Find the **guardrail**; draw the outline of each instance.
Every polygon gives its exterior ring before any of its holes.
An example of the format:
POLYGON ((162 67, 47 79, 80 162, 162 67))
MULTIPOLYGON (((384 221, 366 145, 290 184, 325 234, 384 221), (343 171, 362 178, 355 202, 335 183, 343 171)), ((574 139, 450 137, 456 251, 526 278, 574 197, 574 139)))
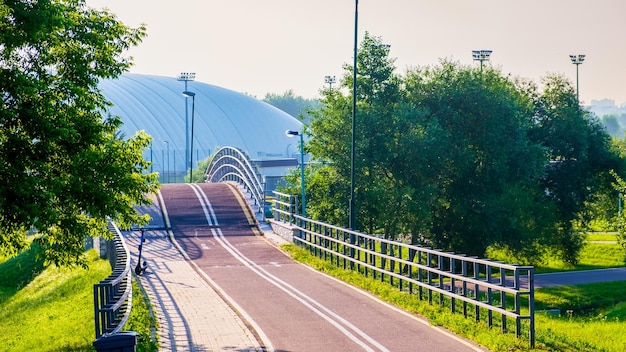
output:
POLYGON ((508 322, 513 321, 515 325, 515 334, 519 338, 523 330, 522 321, 526 321, 531 349, 535 344, 534 297, 534 267, 513 265, 403 243, 389 240, 309 219, 295 214, 294 202, 289 195, 277 193, 274 220, 289 224, 294 232, 293 242, 309 249, 312 254, 346 268, 358 271, 366 276, 371 276, 382 281, 388 280, 390 284, 403 291, 418 295, 420 300, 427 300, 431 305, 436 301, 443 307, 447 305, 453 313, 463 314, 466 318, 473 316, 476 321, 486 321, 489 327, 494 327, 494 315, 499 316, 502 332, 508 332, 508 322), (522 308, 523 298, 527 300, 527 306, 522 308))
POLYGON ((296 214, 298 207, 298 197, 296 196, 275 191, 271 192, 275 195, 273 212, 274 220, 288 223, 291 225, 295 220, 294 215, 296 214))
POLYGON ((213 154, 205 173, 207 182, 213 182, 234 181, 242 184, 251 195, 260 212, 263 212, 265 204, 265 199, 264 184, 261 182, 262 178, 252 163, 248 155, 240 149, 232 147, 223 147, 213 154))
POLYGON ((107 242, 107 251, 113 271, 107 278, 94 285, 94 309, 96 340, 105 335, 117 333, 122 329, 129 317, 132 305, 132 293, 130 255, 123 238, 119 229, 113 222, 109 222, 108 228, 114 235, 113 240, 107 242))

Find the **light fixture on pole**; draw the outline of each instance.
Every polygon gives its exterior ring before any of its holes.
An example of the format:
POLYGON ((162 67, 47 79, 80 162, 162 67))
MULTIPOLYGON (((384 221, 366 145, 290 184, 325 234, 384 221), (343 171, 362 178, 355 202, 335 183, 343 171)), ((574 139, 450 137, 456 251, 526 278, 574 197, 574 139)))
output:
POLYGON ((336 81, 336 80, 335 76, 332 76, 329 75, 325 76, 325 83, 329 85, 329 90, 332 89, 332 83, 333 85, 336 81))
POLYGON ((356 96, 357 94, 357 65, 358 43, 358 0, 355 0, 355 11, 354 34, 353 72, 352 115, 352 123, 351 130, 352 128, 351 145, 351 161, 350 184, 349 213, 349 229, 355 230, 356 223, 355 192, 355 170, 356 148, 355 141, 356 143, 356 128, 357 106, 356 96))
POLYGON ((195 97, 196 93, 189 91, 183 91, 183 96, 188 97, 192 97, 192 110, 191 127, 191 131, 189 161, 189 168, 190 166, 189 175, 189 183, 192 183, 193 158, 193 144, 194 126, 195 104, 195 97))
POLYGON ((586 56, 587 55, 580 54, 578 55, 569 55, 569 56, 571 60, 572 64, 576 65, 576 85, 577 99, 580 105, 579 92, 579 65, 582 64, 586 56))
MULTIPOLYGON (((188 111, 188 106, 187 99, 185 99, 185 165, 187 164, 190 152, 186 149, 189 145, 189 134, 188 111)), ((188 91, 188 85, 186 84, 190 81, 194 81, 196 74, 192 72, 181 72, 177 79, 179 81, 184 81, 184 91, 188 91)))
POLYGON ((473 50, 472 52, 473 60, 478 61, 480 61, 480 68, 482 72, 483 66, 483 62, 485 61, 489 61, 492 50, 473 50))
POLYGON ((306 216, 306 197, 305 186, 304 155, 305 153, 304 148, 303 133, 301 132, 290 130, 288 130, 285 132, 288 137, 299 136, 300 138, 300 149, 301 159, 300 163, 301 173, 301 187, 302 191, 301 212, 301 216, 306 216))

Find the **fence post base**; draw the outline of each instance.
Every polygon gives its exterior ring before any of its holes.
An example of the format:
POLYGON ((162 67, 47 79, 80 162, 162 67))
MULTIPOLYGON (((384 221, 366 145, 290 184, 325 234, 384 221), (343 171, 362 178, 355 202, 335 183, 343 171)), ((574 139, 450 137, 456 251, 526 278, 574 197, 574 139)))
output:
POLYGON ((136 352, 136 346, 139 335, 137 332, 131 331, 126 331, 117 333, 104 335, 94 341, 93 345, 98 352, 136 352))

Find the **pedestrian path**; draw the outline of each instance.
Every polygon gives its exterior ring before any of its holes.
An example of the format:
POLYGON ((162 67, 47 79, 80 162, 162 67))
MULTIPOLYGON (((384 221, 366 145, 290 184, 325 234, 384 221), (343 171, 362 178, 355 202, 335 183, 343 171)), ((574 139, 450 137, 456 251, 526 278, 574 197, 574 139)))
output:
MULTIPOLYGON (((171 240, 164 228, 163 218, 156 198, 152 206, 142 209, 143 212, 150 213, 153 220, 143 235, 145 239, 142 252, 142 263, 147 263, 147 269, 140 277, 140 282, 149 298, 158 321, 159 351, 191 352, 226 351, 261 351, 262 349, 254 333, 237 313, 234 307, 230 306, 218 287, 212 286, 211 280, 196 269, 193 263, 187 260, 171 240)), ((138 247, 141 235, 139 231, 125 233, 125 239, 131 253, 132 268, 136 266, 138 255, 138 247)))

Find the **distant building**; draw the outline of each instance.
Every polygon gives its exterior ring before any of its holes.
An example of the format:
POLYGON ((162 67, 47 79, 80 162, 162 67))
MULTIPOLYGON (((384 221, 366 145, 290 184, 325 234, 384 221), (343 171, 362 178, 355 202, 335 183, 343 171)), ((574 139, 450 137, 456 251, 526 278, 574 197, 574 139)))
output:
POLYGON ((603 99, 599 100, 592 100, 591 105, 587 106, 587 109, 592 112, 599 117, 607 115, 612 115, 619 116, 626 113, 626 105, 620 107, 616 105, 614 100, 610 99, 603 99))

